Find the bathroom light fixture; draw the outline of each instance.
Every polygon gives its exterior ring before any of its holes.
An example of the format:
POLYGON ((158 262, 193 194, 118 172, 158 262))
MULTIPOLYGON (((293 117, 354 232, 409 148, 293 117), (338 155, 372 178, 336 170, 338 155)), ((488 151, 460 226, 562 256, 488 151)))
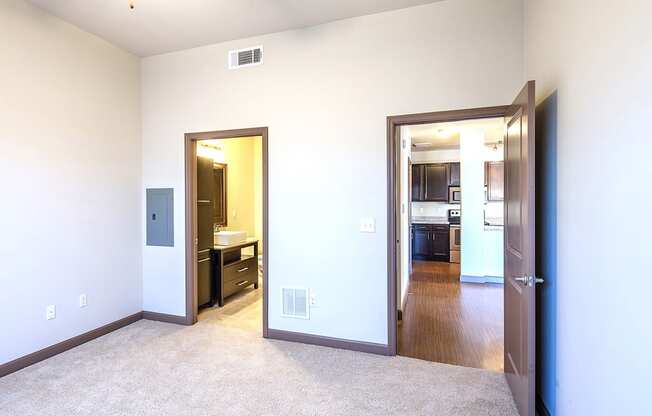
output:
POLYGON ((136 9, 135 8, 135 0, 129 0, 129 8, 132 10, 136 9))

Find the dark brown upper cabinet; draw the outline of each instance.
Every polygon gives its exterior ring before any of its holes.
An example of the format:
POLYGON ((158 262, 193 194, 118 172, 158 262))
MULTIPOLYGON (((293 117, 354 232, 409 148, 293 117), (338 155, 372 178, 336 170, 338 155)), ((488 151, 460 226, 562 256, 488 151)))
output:
POLYGON ((449 168, 449 186, 454 186, 459 187, 461 183, 460 180, 461 171, 460 166, 460 162, 454 162, 448 164, 449 168))
POLYGON ((425 201, 448 202, 449 170, 449 164, 445 163, 438 163, 436 164, 418 164, 412 165, 412 201, 425 201))
POLYGON ((213 204, 213 222, 217 225, 222 227, 227 226, 227 164, 213 163, 213 176, 214 190, 213 195, 214 199, 213 204))
POLYGON ((496 161, 494 162, 486 162, 485 167, 485 183, 487 187, 487 201, 504 201, 504 161, 496 161))
POLYGON ((441 201, 446 202, 448 199, 448 184, 449 180, 448 175, 448 168, 447 164, 426 164, 424 170, 424 201, 441 201))
POLYGON ((213 200, 213 194, 214 190, 212 182, 213 178, 212 174, 213 160, 210 158, 198 156, 197 159, 197 197, 198 203, 202 203, 206 205, 211 205, 213 200))
POLYGON ((423 201, 424 195, 424 191, 423 184, 424 180, 423 169, 424 165, 412 164, 412 201, 423 201))

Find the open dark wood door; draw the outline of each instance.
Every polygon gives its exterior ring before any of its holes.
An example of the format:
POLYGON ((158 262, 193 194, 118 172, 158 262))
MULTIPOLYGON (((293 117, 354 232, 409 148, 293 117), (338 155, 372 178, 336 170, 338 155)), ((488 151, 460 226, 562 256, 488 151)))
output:
POLYGON ((505 374, 518 409, 521 416, 535 416, 535 290, 536 286, 535 269, 535 129, 535 82, 530 80, 516 98, 506 115, 505 168, 505 273, 504 311, 505 315, 505 374))

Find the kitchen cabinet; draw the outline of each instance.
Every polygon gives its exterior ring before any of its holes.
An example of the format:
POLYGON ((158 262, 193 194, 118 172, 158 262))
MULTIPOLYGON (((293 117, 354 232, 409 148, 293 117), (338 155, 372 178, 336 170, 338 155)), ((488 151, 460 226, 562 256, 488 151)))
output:
POLYGON ((413 224, 412 245, 413 249, 412 256, 415 259, 449 261, 450 256, 449 245, 449 226, 442 224, 413 224))
POLYGON ((504 201, 504 161, 496 161, 494 162, 486 162, 485 167, 485 184, 487 187, 487 201, 504 201))
POLYGON ((430 231, 423 228, 415 227, 413 231, 413 245, 412 243, 413 251, 413 255, 418 256, 423 256, 425 257, 430 255, 430 231))
POLYGON ((454 186, 458 187, 461 186, 461 166, 459 162, 448 163, 449 169, 449 186, 454 186))
POLYGON ((423 201, 424 190, 423 186, 424 178, 423 171, 424 173, 424 165, 414 164, 412 166, 412 201, 423 201))
POLYGON ((437 201, 446 202, 448 199, 448 168, 447 164, 426 164, 424 170, 424 201, 437 201))
POLYGON ((448 187, 451 186, 451 180, 459 186, 459 163, 434 163, 432 164, 418 164, 412 165, 412 201, 448 202, 448 187), (455 176, 451 178, 450 172, 455 176))

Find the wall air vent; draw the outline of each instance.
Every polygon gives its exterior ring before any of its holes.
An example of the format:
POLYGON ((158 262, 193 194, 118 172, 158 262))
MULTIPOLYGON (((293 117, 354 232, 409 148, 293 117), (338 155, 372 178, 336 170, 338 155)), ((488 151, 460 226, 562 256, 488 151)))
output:
POLYGON ((263 50, 262 46, 253 47, 242 49, 229 51, 228 56, 228 65, 229 69, 234 69, 262 64, 263 60, 263 50))
POLYGON ((306 288, 286 287, 281 287, 282 297, 282 306, 283 304, 282 316, 294 318, 309 319, 309 303, 308 291, 306 288))

